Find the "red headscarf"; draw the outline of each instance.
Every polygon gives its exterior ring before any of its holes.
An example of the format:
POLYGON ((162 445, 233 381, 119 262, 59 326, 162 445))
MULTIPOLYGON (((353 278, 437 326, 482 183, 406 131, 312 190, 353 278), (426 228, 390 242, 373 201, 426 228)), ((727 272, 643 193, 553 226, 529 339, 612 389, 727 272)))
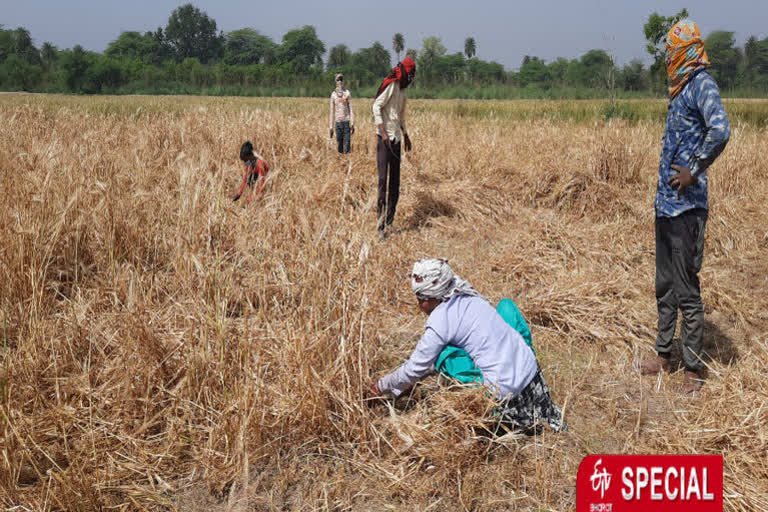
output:
POLYGON ((400 83, 400 89, 407 88, 411 81, 409 77, 412 76, 416 69, 416 65, 413 59, 409 56, 393 68, 391 73, 384 80, 380 86, 376 94, 377 98, 389 84, 396 81, 400 83))

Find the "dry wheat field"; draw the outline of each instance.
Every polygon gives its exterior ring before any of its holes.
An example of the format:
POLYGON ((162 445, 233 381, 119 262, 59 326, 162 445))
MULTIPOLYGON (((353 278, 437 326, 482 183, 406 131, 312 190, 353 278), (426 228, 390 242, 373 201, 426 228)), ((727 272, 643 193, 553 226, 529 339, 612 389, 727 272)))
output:
MULTIPOLYGON (((681 397, 682 373, 642 379, 634 363, 651 354, 655 332, 653 201, 663 125, 663 103, 647 102, 661 114, 653 121, 566 120, 533 115, 518 119, 493 112, 558 110, 568 103, 410 102, 409 127, 415 150, 403 159, 401 198, 392 236, 380 243, 375 234, 375 150, 369 100, 356 100, 358 123, 351 156, 340 156, 327 142, 327 100, 3 95, 0 99, 0 323, 0 505, 11 510, 573 510, 577 464, 590 453, 696 453, 724 455, 726 511, 768 510, 768 282, 767 129, 734 116, 731 143, 710 171, 710 215, 702 274, 709 380, 697 398, 681 397), (424 328, 407 277, 416 258, 446 256, 455 270, 492 301, 511 296, 528 319, 543 372, 569 424, 568 432, 486 440, 472 430, 490 405, 482 391, 444 386, 432 376, 395 403, 363 402, 363 390, 372 377, 394 368, 408 356, 424 328), (245 207, 230 200, 242 177, 238 146, 248 138, 272 167, 263 198, 245 207)), ((728 112, 768 107, 768 103, 726 101, 728 112)), ((583 106, 599 112, 599 101, 583 106)))

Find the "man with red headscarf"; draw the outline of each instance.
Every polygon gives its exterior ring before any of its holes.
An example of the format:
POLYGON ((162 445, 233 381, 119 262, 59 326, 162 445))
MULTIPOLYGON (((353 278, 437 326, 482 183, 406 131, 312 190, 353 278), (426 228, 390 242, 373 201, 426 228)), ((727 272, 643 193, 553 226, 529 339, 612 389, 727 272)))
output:
POLYGON ((413 81, 416 69, 414 61, 410 56, 401 61, 384 80, 378 90, 372 107, 374 120, 377 130, 377 162, 379 179, 377 208, 379 236, 383 239, 385 235, 385 228, 393 223, 399 195, 401 142, 404 142, 404 148, 406 152, 411 150, 411 142, 406 130, 405 121, 406 89, 413 81))
POLYGON ((706 68, 710 65, 698 26, 690 20, 681 20, 670 29, 666 42, 666 66, 670 81, 668 113, 659 168, 655 206, 656 270, 655 289, 658 313, 658 332, 655 347, 658 356, 642 361, 641 372, 647 375, 673 370, 670 361, 678 310, 682 311, 682 357, 685 369, 683 390, 685 394, 693 394, 701 388, 703 376, 703 340, 704 312, 698 275, 701 268, 708 210, 708 169, 727 144, 731 132, 728 118, 722 103, 717 85, 706 68))

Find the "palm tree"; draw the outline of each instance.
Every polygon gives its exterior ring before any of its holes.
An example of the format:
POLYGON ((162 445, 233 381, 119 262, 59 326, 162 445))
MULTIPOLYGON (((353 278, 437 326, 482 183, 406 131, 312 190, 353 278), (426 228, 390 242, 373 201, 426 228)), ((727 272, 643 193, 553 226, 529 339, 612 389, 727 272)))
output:
POLYGON ((40 52, 42 60, 46 67, 46 69, 52 69, 54 64, 58 57, 57 52, 57 48, 49 42, 45 42, 42 46, 40 52))
POLYGON ((467 58, 470 59, 476 55, 476 43, 474 37, 469 37, 465 39, 464 52, 467 58))
POLYGON ((400 62, 400 54, 403 50, 405 45, 404 42, 404 36, 399 32, 394 34, 392 42, 392 47, 397 56, 397 61, 400 62))

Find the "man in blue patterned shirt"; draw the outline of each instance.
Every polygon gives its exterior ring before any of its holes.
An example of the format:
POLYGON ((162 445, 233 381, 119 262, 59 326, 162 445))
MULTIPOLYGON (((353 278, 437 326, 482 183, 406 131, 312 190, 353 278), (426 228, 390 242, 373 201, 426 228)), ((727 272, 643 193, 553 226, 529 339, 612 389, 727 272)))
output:
POLYGON ((662 149, 655 202, 656 272, 656 296, 658 312, 658 333, 655 346, 658 356, 641 362, 641 373, 648 375, 671 370, 670 357, 678 310, 683 311, 682 356, 685 367, 683 393, 692 394, 702 388, 702 359, 704 312, 698 275, 701 267, 708 209, 707 169, 725 148, 730 136, 730 125, 722 103, 717 85, 707 69, 709 64, 698 27, 691 20, 683 20, 674 25, 667 35, 667 71, 670 78, 670 99, 662 149))

